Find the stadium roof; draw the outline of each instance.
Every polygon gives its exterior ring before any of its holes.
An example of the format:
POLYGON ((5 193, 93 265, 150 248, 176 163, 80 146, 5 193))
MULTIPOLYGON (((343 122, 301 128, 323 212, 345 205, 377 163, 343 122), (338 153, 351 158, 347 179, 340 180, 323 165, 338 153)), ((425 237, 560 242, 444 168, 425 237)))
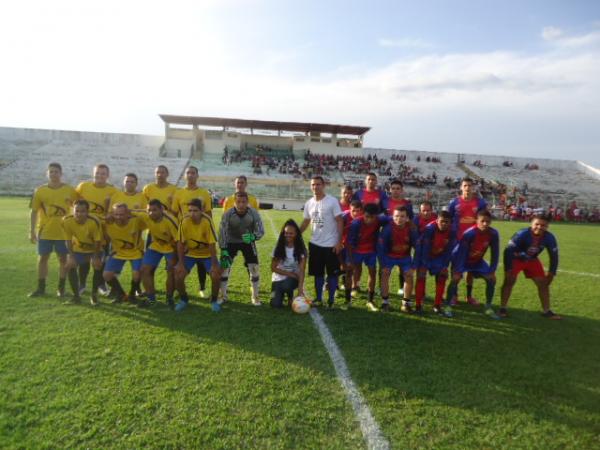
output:
POLYGON ((291 132, 322 132, 334 134, 362 135, 369 131, 370 127, 328 124, 293 122, 286 122, 224 118, 169 115, 160 114, 161 119, 166 123, 173 124, 215 126, 222 127, 245 128, 263 130, 290 131, 291 132))

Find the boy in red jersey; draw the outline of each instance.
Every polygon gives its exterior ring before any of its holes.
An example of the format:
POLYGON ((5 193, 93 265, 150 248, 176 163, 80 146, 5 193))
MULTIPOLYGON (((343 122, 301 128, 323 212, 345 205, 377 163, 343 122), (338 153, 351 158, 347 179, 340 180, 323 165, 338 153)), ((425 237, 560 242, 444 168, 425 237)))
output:
POLYGON ((348 212, 351 208, 351 204, 353 196, 353 189, 350 185, 346 185, 341 188, 341 190, 340 207, 343 213, 348 212))
MULTIPOLYGON (((453 199, 448 206, 448 211, 452 218, 452 228, 456 234, 457 240, 460 240, 465 231, 474 225, 476 221, 477 213, 487 208, 487 202, 482 198, 477 196, 473 188, 473 180, 468 177, 464 177, 461 183, 461 195, 453 199)), ((472 305, 479 305, 478 301, 472 297, 473 277, 471 274, 467 274, 466 287, 467 293, 466 302, 472 305)), ((452 303, 456 304, 456 298, 452 298, 452 303)))
POLYGON ((427 272, 431 275, 435 276, 436 286, 436 292, 433 310, 435 314, 444 314, 442 307, 442 302, 446 283, 448 276, 448 267, 453 249, 456 241, 455 234, 450 228, 450 214, 446 211, 441 211, 439 216, 435 222, 430 222, 425 228, 420 238, 417 251, 418 257, 415 265, 417 268, 417 277, 415 293, 416 301, 416 314, 422 314, 423 310, 422 306, 425 295, 425 291, 427 272))
POLYGON ((348 235, 352 221, 363 216, 363 207, 361 202, 357 200, 352 200, 350 204, 350 209, 343 214, 343 229, 342 240, 343 248, 339 255, 340 257, 340 265, 344 274, 343 276, 343 283, 345 291, 345 301, 344 308, 348 308, 351 307, 351 297, 353 281, 354 267, 348 251, 348 235))
POLYGON ((422 236, 426 226, 437 221, 437 214, 433 212, 433 207, 431 202, 425 199, 420 205, 420 212, 414 217, 413 221, 417 228, 420 236, 422 236))
POLYGON ((407 207, 399 206, 393 211, 392 221, 387 223, 383 228, 378 241, 378 253, 380 264, 382 268, 381 289, 381 294, 383 301, 382 310, 386 312, 390 310, 389 301, 389 281, 391 272, 394 266, 398 266, 405 279, 404 286, 404 293, 401 310, 408 313, 413 312, 409 301, 413 286, 413 260, 411 254, 411 250, 417 245, 418 235, 416 229, 408 217, 407 207))
MULTIPOLYGON (((486 297, 485 314, 494 319, 499 319, 492 307, 496 281, 495 272, 497 268, 499 256, 499 233, 491 227, 492 217, 488 210, 482 210, 477 213, 476 225, 466 231, 452 253, 452 278, 448 288, 448 303, 456 294, 458 285, 464 272, 471 272, 475 278, 484 278, 486 285, 486 297), (491 260, 489 266, 484 258, 487 248, 491 248, 491 260)), ((450 318, 451 316, 450 304, 446 309, 450 318)))
POLYGON ((360 267, 363 263, 368 269, 368 298, 367 307, 373 311, 378 310, 374 303, 374 296, 376 280, 376 265, 377 261, 376 248, 377 239, 382 220, 378 216, 378 208, 376 204, 371 203, 364 206, 364 215, 353 220, 348 231, 347 245, 348 256, 351 262, 354 267, 360 267))
POLYGON ((360 200, 365 207, 368 204, 374 204, 378 207, 377 213, 384 212, 388 198, 385 192, 377 187, 377 175, 371 172, 367 174, 365 181, 365 188, 361 189, 354 193, 353 200, 360 200))

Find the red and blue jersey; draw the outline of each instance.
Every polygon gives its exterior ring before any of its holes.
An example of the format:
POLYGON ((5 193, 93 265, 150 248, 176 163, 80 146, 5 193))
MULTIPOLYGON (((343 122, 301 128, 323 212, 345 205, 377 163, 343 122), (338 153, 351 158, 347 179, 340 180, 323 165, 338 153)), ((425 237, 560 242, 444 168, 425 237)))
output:
POLYGON ((486 231, 482 231, 474 226, 465 231, 458 244, 453 251, 452 257, 454 270, 458 272, 467 272, 466 266, 474 266, 482 260, 489 247, 491 250, 491 254, 490 269, 493 273, 497 269, 499 257, 499 235, 496 229, 489 227, 486 231))
POLYGON ((354 220, 350 212, 351 211, 348 211, 343 213, 342 218, 343 222, 342 243, 345 247, 347 244, 348 234, 353 220, 354 220))
POLYGON ((351 203, 345 204, 340 201, 340 203, 339 201, 341 211, 345 213, 345 212, 349 212, 351 207, 350 204, 351 203))
POLYGON ((353 200, 360 200, 364 206, 368 204, 374 204, 378 206, 379 210, 378 212, 384 212, 386 203, 388 198, 386 193, 382 189, 377 189, 373 191, 368 191, 365 189, 361 189, 353 194, 353 200))
POLYGON ((382 229, 378 242, 378 253, 382 256, 384 255, 391 258, 405 258, 411 256, 411 250, 417 246, 418 237, 418 233, 415 226, 410 221, 401 227, 395 224, 393 221, 389 221, 382 229))
POLYGON ((347 238, 347 242, 353 253, 365 254, 370 253, 375 253, 378 236, 381 225, 387 221, 384 217, 378 216, 369 224, 365 223, 364 216, 353 220, 350 225, 347 238))
POLYGON ((435 259, 441 259, 446 267, 449 263, 456 243, 455 232, 449 228, 444 231, 440 230, 436 222, 427 224, 421 236, 418 248, 418 252, 420 259, 421 266, 428 266, 430 262, 435 259))
POLYGON ((402 206, 406 207, 408 211, 408 215, 409 219, 414 220, 414 214, 412 202, 408 199, 403 198, 398 200, 393 199, 392 197, 388 197, 384 203, 384 209, 390 217, 392 216, 394 211, 396 207, 402 206))
POLYGON ((424 219, 421 214, 418 214, 414 217, 413 222, 417 228, 418 232, 421 237, 425 231, 425 228, 430 224, 437 221, 437 214, 433 213, 432 213, 429 219, 424 219))
POLYGON ((453 199, 448 206, 448 211, 452 218, 452 228, 456 233, 457 239, 460 240, 465 232, 476 223, 477 213, 482 210, 486 209, 488 203, 482 198, 478 197, 474 197, 469 200, 466 200, 459 196, 453 199))
POLYGON ((504 264, 507 271, 512 270, 513 260, 529 261, 537 259, 540 253, 547 248, 550 259, 549 273, 556 274, 559 256, 557 241, 555 237, 552 233, 546 231, 537 236, 533 234, 531 228, 524 228, 515 233, 512 237, 504 251, 504 264))

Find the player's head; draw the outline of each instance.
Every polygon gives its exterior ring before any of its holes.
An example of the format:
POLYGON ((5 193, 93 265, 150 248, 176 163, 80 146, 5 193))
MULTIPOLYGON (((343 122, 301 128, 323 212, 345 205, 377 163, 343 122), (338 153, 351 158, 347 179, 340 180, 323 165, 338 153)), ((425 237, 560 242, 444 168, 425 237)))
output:
POLYGON ((138 179, 136 174, 134 173, 127 173, 124 178, 123 183, 124 191, 128 193, 135 193, 137 188, 138 183, 138 179))
POLYGON ((368 191, 376 190, 377 186, 377 175, 372 172, 368 172, 365 178, 365 185, 368 191))
POLYGON ((394 179, 390 184, 390 189, 391 197, 395 199, 397 199, 401 197, 403 193, 403 182, 397 179, 394 179))
POLYGON ((289 219, 284 225, 281 232, 283 235, 285 242, 288 247, 293 246, 296 242, 297 238, 300 237, 300 231, 298 225, 293 219, 289 219))
POLYGON ((89 210, 89 203, 85 200, 81 199, 76 201, 73 205, 73 214, 77 222, 83 223, 88 216, 89 210))
POLYGON ((450 226, 451 222, 451 216, 449 212, 444 210, 439 212, 437 219, 437 224, 438 228, 442 231, 446 231, 450 226))
POLYGON ((350 204, 353 194, 353 190, 352 186, 348 185, 344 185, 341 189, 341 198, 344 202, 346 204, 350 204))
POLYGON ((157 221, 155 220, 159 220, 162 217, 164 210, 163 204, 157 199, 151 199, 148 203, 147 208, 147 212, 151 219, 157 221))
POLYGON ((311 179, 310 187, 314 195, 320 197, 324 195, 325 189, 325 182, 323 177, 321 176, 313 176, 311 179))
POLYGON ((105 164, 99 164, 93 167, 93 177, 95 185, 103 186, 107 183, 110 173, 109 167, 105 164))
POLYGON ((237 213, 242 215, 246 213, 248 209, 248 194, 245 192, 236 192, 234 196, 234 201, 235 209, 237 213))
POLYGON ((474 180, 469 177, 464 177, 461 182, 461 192, 463 196, 464 197, 469 198, 473 193, 473 181, 474 180))
POLYGON ((248 182, 247 181, 247 177, 244 175, 240 175, 236 177, 234 181, 234 185, 236 192, 245 192, 247 187, 248 182))
POLYGON ((433 213, 433 209, 432 204, 431 202, 426 200, 426 201, 421 202, 420 207, 420 216, 425 219, 429 219, 432 215, 433 213))
POLYGON ((198 198, 193 198, 188 204, 188 210, 191 217, 193 221, 198 222, 200 219, 202 214, 203 208, 203 204, 202 200, 198 198))
POLYGON ((355 219, 363 215, 363 205, 361 201, 359 200, 353 200, 350 204, 350 214, 353 219, 355 219))
POLYGON ((492 217, 491 213, 487 210, 483 209, 484 210, 480 210, 477 214, 476 223, 477 228, 478 228, 482 231, 483 231, 487 230, 490 226, 492 221, 492 217))
POLYGON ((62 176, 62 167, 59 163, 53 162, 52 162, 48 164, 47 171, 47 176, 50 182, 59 182, 62 176))
POLYGON ((399 206, 394 209, 392 217, 393 222, 397 225, 403 225, 407 223, 409 219, 408 214, 408 209, 404 206, 399 206))
POLYGON ((274 257, 280 259, 286 259, 286 254, 285 247, 294 247, 294 259, 299 260, 302 255, 306 255, 306 248, 298 224, 292 219, 288 219, 284 224, 280 232, 274 252, 274 257))
POLYGON ((118 203, 114 205, 113 204, 113 209, 112 214, 117 224, 122 224, 126 222, 128 218, 129 214, 129 210, 127 204, 123 203, 118 203))
POLYGON ((164 165, 158 165, 155 169, 154 173, 155 177, 155 180, 157 184, 161 184, 166 183, 169 175, 169 171, 168 168, 164 165))
POLYGON ((532 216, 531 221, 531 229, 533 234, 537 236, 544 233, 548 229, 551 218, 549 214, 543 213, 537 213, 532 216))
POLYGON ((195 186, 197 183, 198 177, 199 175, 197 167, 193 166, 188 166, 185 172, 185 178, 188 185, 189 186, 195 186))
POLYGON ((363 215, 365 224, 369 224, 373 223, 376 219, 379 212, 379 209, 377 205, 370 203, 364 206, 364 213, 363 215))

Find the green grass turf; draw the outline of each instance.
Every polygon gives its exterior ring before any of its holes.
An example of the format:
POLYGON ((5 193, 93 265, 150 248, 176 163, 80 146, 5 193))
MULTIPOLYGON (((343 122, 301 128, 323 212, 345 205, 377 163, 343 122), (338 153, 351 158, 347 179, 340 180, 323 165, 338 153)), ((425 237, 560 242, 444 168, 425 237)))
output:
MULTIPOLYGON (((334 373, 331 362, 309 317, 251 306, 248 280, 240 260, 236 260, 230 285, 230 301, 219 315, 212 314, 206 301, 193 296, 190 308, 177 316, 161 304, 147 311, 127 305, 65 306, 50 295, 40 300, 25 297, 35 284, 35 248, 27 241, 28 200, 2 198, 3 226, 0 249, 4 262, 0 277, 3 290, 0 309, 0 448, 364 448, 361 431, 334 373)), ((458 306, 456 319, 408 317, 399 313, 368 313, 361 298, 353 310, 322 313, 346 358, 353 377, 393 447, 588 448, 600 446, 600 386, 598 382, 600 339, 598 296, 600 278, 561 273, 552 287, 554 309, 567 317, 562 323, 539 318, 539 306, 533 285, 521 279, 513 292, 510 320, 492 322, 477 308, 458 306)), ((551 225, 561 244, 561 270, 600 273, 600 229, 596 227, 560 225, 551 225)), ((267 300, 270 283, 269 260, 275 242, 270 219, 277 230, 290 215, 300 221, 301 213, 263 211, 267 235, 259 244, 263 300, 267 300)), ((497 223, 503 244, 523 224, 497 223)), ((47 292, 56 288, 56 262, 52 260, 47 292)), ((197 291, 197 279, 191 275, 189 292, 197 291)), ((475 295, 483 297, 483 284, 476 281, 475 295)), ((157 286, 161 287, 164 274, 159 272, 157 286)))

